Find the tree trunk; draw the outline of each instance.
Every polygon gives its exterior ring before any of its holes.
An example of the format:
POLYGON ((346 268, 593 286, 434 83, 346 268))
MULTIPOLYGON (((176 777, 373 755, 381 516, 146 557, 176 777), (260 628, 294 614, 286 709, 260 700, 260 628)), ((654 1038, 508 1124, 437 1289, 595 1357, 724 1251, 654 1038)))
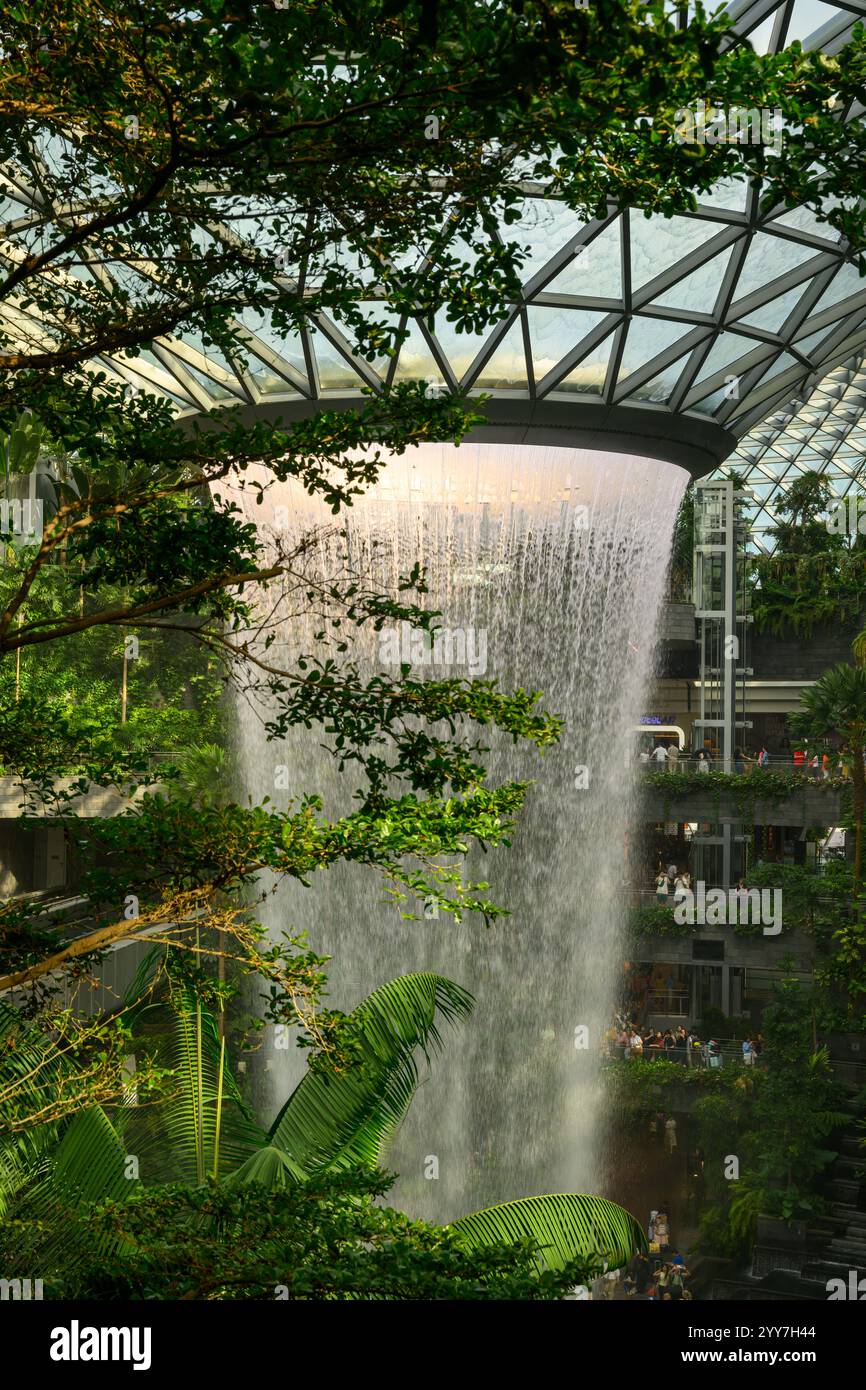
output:
POLYGON ((859 897, 860 887, 862 879, 862 837, 864 814, 864 801, 866 801, 866 775, 864 775, 863 746, 860 742, 851 744, 852 757, 853 803, 855 839, 854 874, 855 897, 859 897))

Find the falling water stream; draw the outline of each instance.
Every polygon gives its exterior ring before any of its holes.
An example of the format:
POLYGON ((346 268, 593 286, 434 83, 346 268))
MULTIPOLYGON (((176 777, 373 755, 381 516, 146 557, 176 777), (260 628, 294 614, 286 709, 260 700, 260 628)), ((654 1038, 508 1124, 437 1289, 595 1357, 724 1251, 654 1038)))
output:
MULTIPOLYGON (((484 729, 490 785, 521 779, 534 782, 510 847, 469 854, 463 881, 488 880, 490 897, 511 911, 488 928, 477 917, 426 919, 404 921, 374 870, 345 864, 314 876, 309 887, 286 881, 265 903, 263 920, 272 932, 307 931, 312 948, 331 956, 329 1004, 349 1010, 380 983, 411 970, 434 970, 456 980, 476 997, 474 1013, 458 1030, 447 1030, 445 1052, 421 1067, 422 1084, 387 1159, 399 1178, 391 1199, 414 1215, 442 1221, 495 1202, 549 1190, 602 1192, 600 1042, 610 1018, 624 954, 625 842, 635 786, 626 758, 646 698, 674 522, 687 475, 675 465, 638 457, 553 447, 423 445, 389 461, 379 482, 345 513, 346 536, 335 535, 330 511, 294 484, 274 484, 259 506, 246 491, 243 505, 265 538, 331 527, 313 553, 322 574, 339 572, 341 555, 397 598, 397 580, 418 561, 427 569, 429 607, 440 611, 442 633, 432 649, 406 628, 360 629, 351 654, 366 672, 396 671, 400 659, 413 662, 413 676, 495 679, 505 691, 519 686, 543 692, 542 706, 566 719, 563 739, 545 754, 484 729)), ((245 794, 284 809, 292 797, 317 791, 330 817, 351 813, 358 776, 339 772, 319 730, 293 730, 285 741, 270 741, 248 704, 239 699, 237 737, 245 794)), ((258 1077, 269 1119, 303 1072, 304 1053, 270 1050, 258 1077)), ((284 624, 268 659, 280 666, 317 649, 318 619, 298 617, 284 624)))

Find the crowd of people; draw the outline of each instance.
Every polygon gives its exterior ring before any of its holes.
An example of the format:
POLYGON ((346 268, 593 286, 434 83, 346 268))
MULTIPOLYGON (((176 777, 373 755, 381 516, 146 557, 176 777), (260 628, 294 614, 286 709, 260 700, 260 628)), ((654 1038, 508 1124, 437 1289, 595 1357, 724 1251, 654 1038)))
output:
POLYGON ((665 868, 662 863, 658 863, 658 870, 655 881, 655 891, 657 899, 666 904, 671 896, 675 902, 685 899, 692 890, 692 882, 689 870, 678 867, 676 863, 672 862, 665 868))
MULTIPOLYGON (((639 1025, 630 1017, 618 1014, 604 1036, 605 1049, 609 1057, 627 1059, 645 1057, 649 1059, 662 1057, 670 1061, 690 1066, 720 1068, 724 1061, 721 1043, 716 1039, 702 1039, 695 1028, 684 1025, 661 1030, 639 1025)), ((748 1036, 735 1046, 744 1065, 755 1065, 763 1051, 763 1039, 761 1033, 748 1036)))
POLYGON ((688 1301, 694 1297, 689 1286, 690 1273, 683 1255, 672 1244, 669 1217, 665 1208, 651 1210, 647 1231, 647 1249, 635 1253, 626 1270, 609 1270, 597 1277, 591 1289, 583 1288, 578 1296, 585 1299, 606 1300, 615 1299, 620 1288, 626 1297, 635 1297, 655 1301, 688 1301))
MULTIPOLYGON (((771 763, 789 763, 794 770, 806 773, 818 780, 828 780, 834 776, 846 779, 851 777, 851 752, 844 747, 838 750, 810 750, 807 746, 771 755, 765 743, 752 752, 739 748, 735 751, 733 762, 734 773, 741 774, 757 769, 769 769, 771 763)), ((701 774, 708 774, 721 764, 715 749, 706 748, 690 753, 680 749, 676 740, 668 743, 658 742, 653 748, 646 743, 638 750, 637 761, 655 771, 664 768, 669 771, 677 771, 681 763, 690 764, 691 770, 701 774)))

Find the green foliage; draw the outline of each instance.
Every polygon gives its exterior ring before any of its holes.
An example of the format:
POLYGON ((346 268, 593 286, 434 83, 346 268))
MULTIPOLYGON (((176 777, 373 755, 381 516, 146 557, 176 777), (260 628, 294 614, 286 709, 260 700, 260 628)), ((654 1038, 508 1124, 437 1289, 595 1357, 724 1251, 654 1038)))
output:
POLYGON ((707 1206, 700 1223, 703 1247, 714 1254, 742 1256, 751 1241, 758 1213, 794 1221, 821 1212, 825 1206, 818 1190, 823 1173, 836 1154, 824 1146, 832 1131, 849 1120, 847 1114, 839 1109, 839 1088, 831 1079, 826 1050, 814 1043, 815 1011, 821 1007, 820 997, 811 998, 797 979, 789 976, 774 987, 774 1000, 763 1015, 764 1050, 761 1069, 741 1069, 734 1084, 700 1100, 696 1108, 700 1146, 704 1153, 707 1206), (727 1158, 733 1154, 739 1162, 739 1178, 726 1173, 727 1158))
POLYGON ((809 738, 820 738, 836 732, 842 739, 846 748, 851 772, 855 847, 853 871, 855 897, 858 893, 862 877, 863 857, 862 847, 864 814, 866 810, 866 774, 864 770, 864 753, 866 749, 866 668, 842 663, 825 672, 815 684, 801 692, 800 707, 788 715, 790 727, 795 734, 809 738))
POLYGON ((182 988, 171 986, 166 1019, 154 1030, 155 1005, 137 1008, 135 1046, 168 1058, 175 1087, 152 1108, 132 1106, 117 1113, 117 1128, 102 1110, 83 1111, 30 1160, 6 1165, 9 1146, 0 1146, 0 1192, 10 1207, 0 1238, 0 1256, 10 1272, 38 1263, 54 1296, 183 1298, 268 1297, 297 1298, 444 1297, 448 1279, 455 1281, 451 1297, 557 1297, 610 1264, 622 1267, 645 1242, 641 1228, 625 1210, 603 1199, 566 1194, 524 1199, 461 1218, 450 1227, 430 1227, 375 1204, 392 1180, 378 1170, 384 1146, 402 1119, 419 1081, 413 1054, 440 1047, 439 1021, 454 1023, 468 1015, 472 1000, 461 988, 440 977, 413 974, 390 982, 371 995, 348 1018, 357 1042, 353 1065, 344 1072, 312 1068, 286 1104, 266 1137, 249 1118, 230 1076, 213 1019, 182 988), (144 1172, 126 1170, 130 1148, 144 1172))
POLYGON ((320 1069, 308 1071, 275 1119, 269 1132, 270 1143, 287 1154, 303 1172, 335 1171, 360 1164, 375 1166, 382 1162, 385 1148, 405 1115, 419 1081, 415 1049, 427 1055, 443 1047, 437 1021, 454 1024, 467 1017, 472 1007, 472 997, 451 981, 425 973, 393 979, 369 996, 350 1016, 357 1043, 354 1065, 335 1075, 320 1069))
POLYGON ((646 1248, 646 1238, 638 1221, 622 1208, 603 1199, 566 1194, 518 1199, 462 1218, 450 1224, 449 1229, 474 1250, 531 1239, 539 1252, 541 1268, 559 1272, 571 1266, 576 1249, 594 1259, 595 1269, 604 1268, 605 1261, 610 1268, 619 1269, 627 1267, 635 1251, 646 1248))
POLYGON ((685 1088, 691 1092, 728 1090, 735 1087, 741 1073, 739 1068, 710 1068, 687 1066, 664 1058, 633 1057, 629 1059, 617 1059, 607 1064, 604 1071, 605 1086, 615 1107, 647 1114, 674 1107, 675 1094, 685 1088))
POLYGON ((633 936, 639 939, 646 936, 673 937, 684 937, 693 934, 694 926, 687 923, 678 923, 671 907, 660 904, 652 904, 633 908, 629 915, 629 929, 633 936))
POLYGON ((691 797, 712 795, 717 801, 722 793, 730 794, 746 820, 753 819, 756 805, 771 806, 790 799, 798 792, 814 789, 825 793, 838 792, 842 778, 814 779, 804 772, 788 774, 755 768, 745 773, 728 773, 714 769, 704 774, 691 771, 647 771, 641 776, 642 785, 663 795, 666 801, 676 801, 691 797))
POLYGON ((380 1203, 392 1181, 386 1175, 356 1172, 321 1176, 308 1185, 291 1184, 283 1188, 221 1185, 191 1189, 173 1186, 142 1190, 123 1203, 106 1203, 92 1216, 99 1230, 109 1236, 117 1253, 63 1272, 46 1281, 47 1296, 95 1299, 296 1300, 540 1300, 561 1298, 588 1277, 593 1262, 579 1257, 552 1269, 539 1270, 535 1242, 506 1240, 469 1247, 458 1232, 416 1221, 380 1203))
POLYGON ((670 571, 670 592, 671 602, 690 602, 692 597, 692 579, 694 544, 694 488, 690 482, 683 496, 675 526, 672 547, 670 571))
POLYGON ((757 628, 780 636, 788 633, 809 637, 816 625, 824 623, 843 624, 854 621, 861 612, 866 574, 866 545, 862 536, 851 538, 827 525, 827 513, 834 493, 826 476, 811 471, 789 484, 778 508, 781 519, 767 534, 776 543, 772 554, 754 557, 750 578, 751 606, 757 628))

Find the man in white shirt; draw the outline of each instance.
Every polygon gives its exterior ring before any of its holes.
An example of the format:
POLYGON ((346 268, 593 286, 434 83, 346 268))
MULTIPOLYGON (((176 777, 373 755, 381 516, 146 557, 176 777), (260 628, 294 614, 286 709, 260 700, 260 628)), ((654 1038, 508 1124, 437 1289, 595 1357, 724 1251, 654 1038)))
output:
POLYGON ((652 760, 656 762, 656 764, 665 764, 667 761, 667 752, 665 746, 662 744, 658 744, 651 755, 652 760))

